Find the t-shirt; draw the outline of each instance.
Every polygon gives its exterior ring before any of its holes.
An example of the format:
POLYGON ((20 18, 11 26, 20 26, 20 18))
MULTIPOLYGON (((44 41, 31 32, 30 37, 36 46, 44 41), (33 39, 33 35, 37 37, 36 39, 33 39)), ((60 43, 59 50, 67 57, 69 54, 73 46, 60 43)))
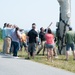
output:
POLYGON ((39 35, 39 39, 40 37, 41 41, 45 41, 45 33, 44 32, 40 32, 39 35))
POLYGON ((23 33, 21 35, 21 40, 22 42, 26 42, 26 35, 27 34, 23 33))
MULTIPOLYGON (((14 28, 12 31, 11 37, 12 39, 12 41, 19 42, 19 38, 18 38, 16 33, 14 28)), ((19 30, 18 33, 21 39, 21 34, 19 30)))
POLYGON ((28 35, 27 35, 29 38, 29 43, 36 43, 36 37, 38 37, 38 33, 33 29, 31 29, 28 33, 28 35))
POLYGON ((46 35, 45 33, 46 43, 47 44, 54 44, 54 35, 52 34, 47 33, 46 35))
POLYGON ((71 43, 75 43, 75 32, 73 31, 69 31, 66 33, 65 40, 66 38, 66 43, 70 44, 71 43))

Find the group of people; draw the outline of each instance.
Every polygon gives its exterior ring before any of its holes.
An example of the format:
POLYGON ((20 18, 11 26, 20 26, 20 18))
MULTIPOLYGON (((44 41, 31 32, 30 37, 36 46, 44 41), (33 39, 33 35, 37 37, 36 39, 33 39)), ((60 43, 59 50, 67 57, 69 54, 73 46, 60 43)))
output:
POLYGON ((18 27, 16 25, 12 25, 7 23, 4 23, 3 30, 3 34, 2 32, 3 36, 3 41, 4 39, 3 48, 3 53, 4 53, 8 54, 12 52, 13 49, 13 56, 15 56, 16 58, 17 54, 17 53, 19 49, 20 43, 19 43, 21 39, 21 34, 18 27))
MULTIPOLYGON (((47 49, 47 60, 51 60, 52 63, 53 59, 53 55, 57 56, 56 45, 56 40, 55 36, 52 32, 50 28, 50 24, 45 30, 42 26, 40 29, 40 30, 39 34, 36 29, 36 24, 34 23, 32 23, 32 28, 26 35, 23 29, 21 29, 15 25, 11 25, 7 23, 4 23, 3 32, 3 41, 4 39, 3 47, 3 53, 7 53, 7 54, 12 52, 14 57, 17 57, 18 51, 18 50, 22 50, 23 44, 25 49, 28 53, 28 58, 26 59, 30 59, 31 56, 34 60, 35 55, 38 55, 39 54, 42 49, 43 51, 43 56, 44 54, 44 53, 47 49), (36 52, 36 46, 38 43, 38 38, 40 38, 40 46, 36 52)), ((70 27, 68 32, 67 32, 65 37, 66 41, 66 60, 70 59, 69 58, 69 48, 71 47, 73 51, 74 59, 75 61, 75 45, 74 47, 75 43, 75 32, 74 34, 71 30, 73 29, 71 28, 70 27)))

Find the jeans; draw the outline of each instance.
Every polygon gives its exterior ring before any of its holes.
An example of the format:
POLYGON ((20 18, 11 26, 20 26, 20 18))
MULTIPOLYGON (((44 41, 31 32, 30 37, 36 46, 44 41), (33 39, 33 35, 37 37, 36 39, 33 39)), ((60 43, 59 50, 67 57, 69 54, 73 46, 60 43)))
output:
POLYGON ((17 55, 19 48, 19 43, 17 42, 12 41, 13 49, 13 56, 17 56, 17 55))

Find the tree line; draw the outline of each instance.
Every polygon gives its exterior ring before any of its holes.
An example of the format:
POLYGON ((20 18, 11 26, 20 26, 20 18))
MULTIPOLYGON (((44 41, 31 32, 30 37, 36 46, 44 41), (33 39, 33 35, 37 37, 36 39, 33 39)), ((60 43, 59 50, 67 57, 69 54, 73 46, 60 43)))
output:
POLYGON ((0 39, 2 39, 2 29, 0 27, 0 39))

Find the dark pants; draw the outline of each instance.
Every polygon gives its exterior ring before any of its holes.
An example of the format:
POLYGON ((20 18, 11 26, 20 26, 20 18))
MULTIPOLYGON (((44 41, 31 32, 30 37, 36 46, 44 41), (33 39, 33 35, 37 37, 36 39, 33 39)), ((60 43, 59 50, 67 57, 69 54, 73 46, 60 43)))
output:
POLYGON ((33 54, 36 50, 36 44, 34 43, 29 43, 28 46, 28 52, 29 52, 32 57, 33 55, 33 54))
POLYGON ((43 50, 43 54, 44 56, 45 48, 45 41, 42 41, 41 43, 41 47, 38 49, 37 54, 38 55, 39 54, 41 50, 43 50))
POLYGON ((13 56, 17 56, 17 55, 19 48, 19 43, 17 42, 12 41, 13 49, 13 56))
POLYGON ((20 46, 22 50, 23 46, 26 47, 27 47, 27 46, 26 42, 20 42, 20 46))

